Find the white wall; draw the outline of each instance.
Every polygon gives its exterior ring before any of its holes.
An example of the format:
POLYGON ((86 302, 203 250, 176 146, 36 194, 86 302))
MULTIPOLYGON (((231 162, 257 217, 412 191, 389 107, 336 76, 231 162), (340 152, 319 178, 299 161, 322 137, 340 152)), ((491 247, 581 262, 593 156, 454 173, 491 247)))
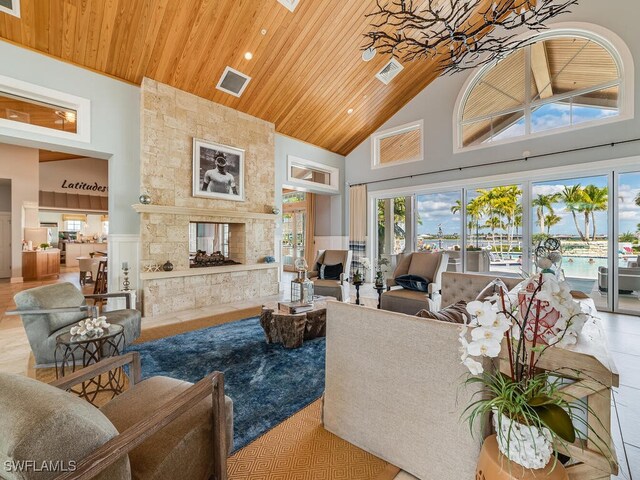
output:
POLYGON ((140 185, 139 162, 140 156, 140 91, 139 87, 101 75, 5 42, 0 42, 0 74, 5 76, 91 100, 91 139, 89 143, 57 138, 0 127, 0 142, 38 147, 104 159, 109 159, 109 184, 111 188, 109 199, 110 227, 112 232, 122 234, 139 234, 139 218, 130 206, 138 201, 140 185))
POLYGON ((25 202, 29 205, 37 204, 39 195, 37 182, 39 165, 38 150, 36 149, 0 144, 0 178, 11 179, 11 220, 12 224, 11 269, 11 279, 19 280, 22 276, 22 266, 21 252, 24 227, 38 227, 39 223, 27 219, 24 215, 25 202))
POLYGON ((11 184, 10 180, 6 179, 0 179, 0 212, 11 212, 11 184))
POLYGON ((91 195, 96 196, 108 196, 108 161, 97 159, 89 158, 87 159, 76 159, 48 162, 42 163, 40 167, 40 190, 50 192, 58 192, 91 195), (86 188, 81 184, 86 184, 86 188))
MULTIPOLYGON (((640 142, 563 154, 557 154, 521 162, 420 176, 398 180, 384 180, 394 177, 421 174, 448 168, 468 167, 485 163, 522 158, 525 151, 532 155, 552 153, 597 144, 640 138, 640 31, 637 27, 638 5, 635 0, 617 0, 613 2, 601 2, 597 0, 582 0, 579 5, 572 7, 573 13, 559 18, 558 22, 583 22, 601 25, 618 35, 626 43, 634 58, 635 76, 635 118, 607 125, 595 126, 560 134, 528 139, 512 143, 460 153, 453 153, 453 119, 456 100, 466 80, 472 73, 467 72, 439 78, 421 92, 379 129, 383 130, 420 119, 424 120, 424 146, 425 158, 420 162, 396 166, 392 168, 371 170, 371 140, 364 141, 346 157, 346 180, 351 184, 383 180, 367 186, 369 191, 416 186, 488 175, 549 168, 554 166, 575 164, 633 156, 640 154, 640 142)), ((344 218, 348 225, 348 209, 344 218)))

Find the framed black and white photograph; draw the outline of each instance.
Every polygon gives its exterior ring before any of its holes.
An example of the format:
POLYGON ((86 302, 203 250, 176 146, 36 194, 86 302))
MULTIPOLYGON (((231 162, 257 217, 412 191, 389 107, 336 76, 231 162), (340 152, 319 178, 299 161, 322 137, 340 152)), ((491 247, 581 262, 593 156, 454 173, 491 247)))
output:
POLYGON ((233 147, 203 141, 194 138, 193 145, 193 197, 217 198, 238 201, 244 201, 244 150, 233 147))

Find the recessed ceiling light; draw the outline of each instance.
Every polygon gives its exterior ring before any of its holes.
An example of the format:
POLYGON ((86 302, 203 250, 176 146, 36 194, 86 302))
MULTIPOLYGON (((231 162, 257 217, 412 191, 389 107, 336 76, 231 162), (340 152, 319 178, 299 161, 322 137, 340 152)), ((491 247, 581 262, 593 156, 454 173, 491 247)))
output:
POLYGON ((376 54, 376 49, 372 47, 371 47, 369 48, 368 48, 362 52, 362 57, 363 61, 370 61, 376 54))
POLYGON ((251 52, 247 52, 244 54, 244 58, 247 60, 251 60, 253 58, 253 54, 251 52))
POLYGON ((354 110, 353 108, 349 108, 347 111, 348 114, 352 114, 354 110))
POLYGON ((262 35, 266 35, 267 33, 267 29, 262 29, 261 32, 262 35))

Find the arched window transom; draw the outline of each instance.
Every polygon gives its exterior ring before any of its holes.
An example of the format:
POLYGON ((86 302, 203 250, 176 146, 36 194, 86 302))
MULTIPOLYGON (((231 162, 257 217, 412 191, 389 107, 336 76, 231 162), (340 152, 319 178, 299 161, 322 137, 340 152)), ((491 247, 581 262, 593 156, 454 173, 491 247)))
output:
POLYGON ((492 143, 553 130, 602 121, 620 115, 620 100, 622 96, 622 70, 619 58, 611 46, 607 46, 600 40, 583 33, 554 33, 553 36, 544 35, 512 53, 497 63, 480 71, 471 83, 463 99, 458 115, 458 147, 469 147, 492 143))

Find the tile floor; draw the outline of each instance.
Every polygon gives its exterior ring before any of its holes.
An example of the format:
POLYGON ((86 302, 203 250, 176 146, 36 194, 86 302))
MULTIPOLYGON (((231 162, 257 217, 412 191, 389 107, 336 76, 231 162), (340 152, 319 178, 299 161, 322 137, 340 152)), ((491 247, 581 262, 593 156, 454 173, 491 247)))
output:
MULTIPOLYGON (((640 317, 603 313, 601 315, 609 346, 620 374, 620 387, 614 390, 614 414, 612 420, 614 439, 620 463, 620 474, 615 479, 640 480, 640 389, 640 317)), ((13 284, 0 280, 0 371, 24 374, 33 374, 28 343, 26 336, 19 317, 5 315, 5 310, 15 308, 12 298, 15 293, 24 289, 57 282, 53 281, 13 284)), ((267 299, 256 299, 231 305, 224 305, 213 308, 200 309, 143 320, 143 329, 180 322, 259 305, 267 299)), ((360 292, 363 303, 374 308, 377 303, 377 294, 371 285, 364 285, 360 292)), ((63 269, 59 281, 70 281, 79 287, 77 270, 63 269)), ((288 285, 294 274, 284 272, 282 280, 283 290, 279 298, 287 298, 289 294, 288 285)), ((93 287, 87 286, 85 290, 90 291, 93 287)), ((351 297, 355 298, 354 288, 351 297)))

